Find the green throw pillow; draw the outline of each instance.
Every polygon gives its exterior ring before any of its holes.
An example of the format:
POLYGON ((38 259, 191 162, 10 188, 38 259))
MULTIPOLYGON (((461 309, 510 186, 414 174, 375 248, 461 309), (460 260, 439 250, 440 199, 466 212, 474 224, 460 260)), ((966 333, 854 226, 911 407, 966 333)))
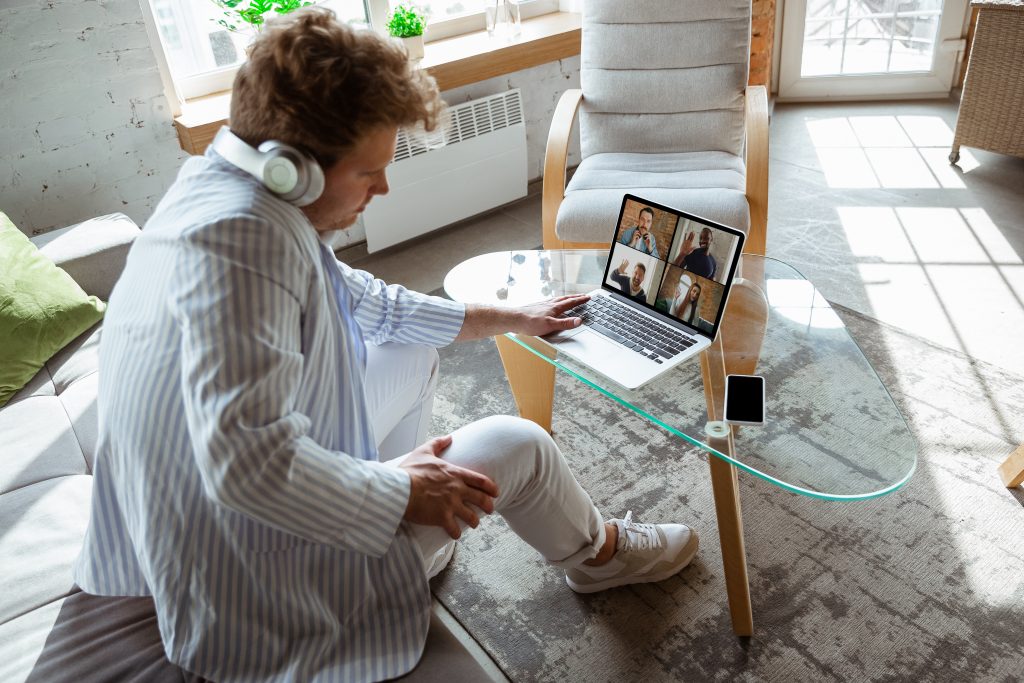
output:
POLYGON ((36 374, 50 357, 102 318, 106 305, 96 297, 87 295, 71 277, 40 252, 6 215, 0 212, 0 406, 2 406, 36 374))

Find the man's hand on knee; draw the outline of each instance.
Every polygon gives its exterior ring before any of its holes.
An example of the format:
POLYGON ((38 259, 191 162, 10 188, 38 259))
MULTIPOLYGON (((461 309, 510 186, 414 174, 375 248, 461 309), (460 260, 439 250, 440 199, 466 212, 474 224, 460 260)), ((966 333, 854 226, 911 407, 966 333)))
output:
POLYGON ((479 516, 472 506, 488 514, 494 511, 494 500, 499 494, 496 484, 487 476, 442 460, 440 454, 451 445, 452 437, 449 435, 432 439, 408 454, 399 466, 409 474, 411 479, 410 497, 404 516, 406 520, 418 524, 443 527, 454 540, 461 536, 458 518, 474 529, 479 523, 479 516))

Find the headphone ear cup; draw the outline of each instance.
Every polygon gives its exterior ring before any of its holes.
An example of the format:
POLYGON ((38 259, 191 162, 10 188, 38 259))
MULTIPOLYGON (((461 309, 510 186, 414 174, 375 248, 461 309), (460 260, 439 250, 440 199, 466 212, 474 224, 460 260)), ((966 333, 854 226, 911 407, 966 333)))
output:
POLYGON ((294 191, 299 182, 299 172, 295 165, 287 156, 276 155, 268 158, 263 167, 263 181, 267 188, 278 195, 286 195, 294 191))
POLYGON ((322 194, 324 187, 324 173, 314 158, 293 147, 278 141, 266 141, 257 148, 264 155, 263 180, 265 185, 283 199, 297 206, 304 206, 313 202, 322 194))
POLYGON ((296 200, 296 205, 300 206, 304 206, 316 200, 322 195, 325 188, 325 177, 322 167, 310 156, 307 168, 309 171, 309 182, 308 187, 304 195, 296 200))

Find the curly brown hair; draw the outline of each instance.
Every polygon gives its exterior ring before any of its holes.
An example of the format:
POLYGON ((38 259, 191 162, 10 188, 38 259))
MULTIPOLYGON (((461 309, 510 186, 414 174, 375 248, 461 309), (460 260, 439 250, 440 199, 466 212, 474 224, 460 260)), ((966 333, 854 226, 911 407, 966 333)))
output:
POLYGON ((368 30, 355 29, 336 19, 334 12, 321 7, 307 7, 271 21, 249 49, 249 60, 240 67, 233 84, 229 121, 233 132, 254 147, 267 140, 278 140, 308 152, 326 169, 352 148, 370 131, 384 124, 401 127, 422 124, 427 131, 435 129, 444 106, 433 78, 410 62, 402 47, 368 30))

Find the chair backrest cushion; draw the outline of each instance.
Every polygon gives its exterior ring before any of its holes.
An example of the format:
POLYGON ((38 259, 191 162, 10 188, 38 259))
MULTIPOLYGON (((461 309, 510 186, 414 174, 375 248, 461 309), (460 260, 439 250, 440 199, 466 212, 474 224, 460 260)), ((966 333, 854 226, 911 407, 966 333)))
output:
POLYGON ((580 115, 581 149, 583 157, 605 152, 667 152, 722 151, 740 155, 743 149, 744 95, 748 73, 751 18, 751 0, 585 0, 583 15, 581 81, 584 97, 580 115))

